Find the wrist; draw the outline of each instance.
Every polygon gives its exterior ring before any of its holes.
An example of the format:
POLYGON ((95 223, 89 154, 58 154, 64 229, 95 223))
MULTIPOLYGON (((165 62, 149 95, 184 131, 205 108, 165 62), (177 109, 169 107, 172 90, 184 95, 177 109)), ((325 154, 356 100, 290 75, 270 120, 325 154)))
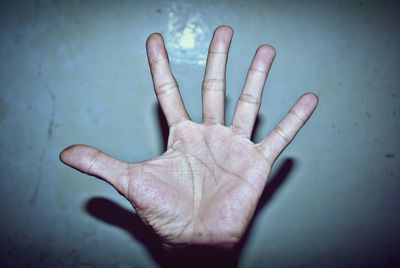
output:
POLYGON ((174 245, 163 243, 163 247, 167 257, 168 263, 168 267, 225 267, 229 268, 237 267, 238 263, 239 252, 237 248, 232 244, 226 245, 220 245, 216 246, 212 245, 198 245, 178 244, 180 245, 172 244, 174 245))

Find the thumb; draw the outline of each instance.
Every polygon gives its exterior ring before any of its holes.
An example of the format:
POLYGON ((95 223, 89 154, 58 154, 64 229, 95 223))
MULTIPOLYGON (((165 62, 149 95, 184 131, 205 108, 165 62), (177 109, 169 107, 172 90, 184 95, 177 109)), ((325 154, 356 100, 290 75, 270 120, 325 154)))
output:
POLYGON ((64 149, 60 154, 60 160, 65 164, 79 171, 89 175, 97 177, 104 180, 109 183, 123 195, 127 196, 129 171, 129 167, 128 163, 122 162, 111 157, 97 149, 87 145, 73 145, 64 149))

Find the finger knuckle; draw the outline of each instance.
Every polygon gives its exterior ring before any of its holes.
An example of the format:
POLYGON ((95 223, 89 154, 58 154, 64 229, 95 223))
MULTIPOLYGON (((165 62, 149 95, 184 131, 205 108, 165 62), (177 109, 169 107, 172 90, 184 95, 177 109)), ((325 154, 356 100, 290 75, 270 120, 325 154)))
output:
POLYGON ((282 127, 278 126, 276 126, 273 130, 273 132, 277 134, 280 137, 286 142, 288 143, 291 142, 292 138, 291 137, 282 127))
POLYGON ((235 134, 247 137, 249 136, 249 131, 248 131, 243 127, 237 124, 233 124, 231 128, 232 130, 235 134))
POLYGON ((176 81, 170 81, 165 83, 164 83, 156 87, 156 93, 158 96, 161 95, 166 94, 170 92, 178 89, 178 86, 176 81))
POLYGON ((249 93, 242 93, 239 99, 240 102, 242 102, 246 103, 259 105, 260 103, 259 97, 253 94, 249 93))
POLYGON ((101 151, 97 150, 96 151, 91 157, 88 164, 86 172, 88 174, 94 174, 94 172, 93 171, 95 166, 98 161, 100 156, 101 156, 101 151))
POLYGON ((206 79, 203 81, 202 88, 203 92, 205 91, 209 91, 224 92, 225 90, 225 81, 222 79, 206 79))
POLYGON ((292 110, 289 113, 289 115, 297 121, 302 124, 304 124, 306 120, 303 116, 300 115, 296 112, 292 110))

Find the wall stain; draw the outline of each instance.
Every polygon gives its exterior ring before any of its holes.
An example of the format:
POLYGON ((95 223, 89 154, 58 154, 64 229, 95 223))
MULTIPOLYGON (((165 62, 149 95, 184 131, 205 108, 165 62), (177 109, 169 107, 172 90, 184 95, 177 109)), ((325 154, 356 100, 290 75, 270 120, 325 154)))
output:
POLYGON ((48 140, 50 141, 52 137, 53 133, 54 126, 55 124, 54 120, 55 114, 55 104, 56 98, 52 91, 49 88, 47 84, 46 85, 47 90, 48 88, 48 92, 50 96, 52 104, 52 111, 50 119, 48 126, 47 135, 48 140))
POLYGON ((21 38, 19 34, 17 33, 15 33, 15 35, 13 37, 14 43, 17 45, 15 46, 19 46, 21 43, 21 38))
POLYGON ((6 111, 3 99, 0 98, 0 123, 6 116, 6 111))
POLYGON ((35 185, 35 188, 32 194, 30 200, 29 198, 31 205, 35 204, 38 194, 42 178, 42 166, 44 157, 46 154, 46 148, 47 147, 43 148, 41 154, 39 158, 38 169, 38 174, 37 181, 35 185))
POLYGON ((39 158, 38 167, 38 173, 37 180, 35 186, 35 188, 30 198, 30 202, 32 205, 36 202, 42 179, 42 172, 43 162, 44 158, 47 153, 47 148, 49 147, 51 139, 52 139, 53 131, 55 124, 54 117, 55 119, 55 106, 56 98, 54 94, 50 89, 47 83, 45 83, 45 86, 47 90, 50 97, 52 108, 52 110, 50 118, 48 125, 47 134, 47 142, 45 146, 43 148, 39 158))
POLYGON ((37 77, 40 78, 41 78, 42 74, 42 62, 40 61, 38 65, 37 77))

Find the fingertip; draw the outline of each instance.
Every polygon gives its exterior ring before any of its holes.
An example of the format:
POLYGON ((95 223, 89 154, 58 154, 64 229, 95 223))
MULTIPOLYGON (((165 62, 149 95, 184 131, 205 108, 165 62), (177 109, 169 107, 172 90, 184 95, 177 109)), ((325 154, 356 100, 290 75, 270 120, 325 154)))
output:
POLYGON ((221 32, 228 36, 232 36, 234 33, 234 29, 231 27, 227 25, 222 25, 218 26, 215 30, 215 34, 217 32, 221 32))
POLYGON ((262 59, 266 59, 265 60, 270 62, 271 61, 275 58, 276 54, 276 51, 274 47, 268 44, 261 44, 257 49, 256 54, 260 55, 262 59))
POLYGON ((60 153, 59 157, 61 161, 62 162, 67 165, 75 168, 82 169, 82 165, 84 165, 87 160, 90 159, 95 152, 94 148, 91 147, 87 145, 79 144, 75 144, 77 145, 72 145, 67 147, 60 153))
POLYGON ((310 106, 315 107, 318 105, 319 101, 319 97, 313 92, 306 92, 302 97, 303 100, 304 98, 304 102, 310 106))
POLYGON ((162 35, 159 33, 152 33, 148 38, 146 42, 146 46, 148 57, 150 62, 154 62, 162 58, 168 57, 166 55, 166 54, 164 42, 162 35))
POLYGON ((292 109, 297 114, 305 121, 307 121, 310 116, 312 115, 316 108, 318 104, 318 98, 316 94, 311 92, 310 92, 303 94, 296 103, 292 109))
POLYGON ((276 54, 275 49, 271 46, 267 44, 262 44, 264 45, 259 46, 256 51, 251 65, 251 68, 259 70, 263 72, 268 72, 270 69, 276 54))
POLYGON ((264 44, 260 45, 257 49, 259 51, 267 54, 274 55, 276 54, 276 50, 275 49, 272 45, 268 44, 264 44))
POLYGON ((77 145, 71 145, 65 148, 60 152, 59 157, 60 161, 64 163, 64 164, 68 164, 69 161, 68 160, 70 157, 71 153, 77 145))
POLYGON ((154 43, 155 42, 161 42, 159 41, 163 42, 163 38, 161 33, 157 32, 153 32, 155 33, 150 34, 147 39, 146 41, 146 45, 148 46, 154 43))
POLYGON ((230 27, 225 25, 221 25, 216 28, 213 35, 211 43, 209 49, 210 52, 222 53, 226 53, 230 50, 229 49, 233 36, 233 29, 230 27))

